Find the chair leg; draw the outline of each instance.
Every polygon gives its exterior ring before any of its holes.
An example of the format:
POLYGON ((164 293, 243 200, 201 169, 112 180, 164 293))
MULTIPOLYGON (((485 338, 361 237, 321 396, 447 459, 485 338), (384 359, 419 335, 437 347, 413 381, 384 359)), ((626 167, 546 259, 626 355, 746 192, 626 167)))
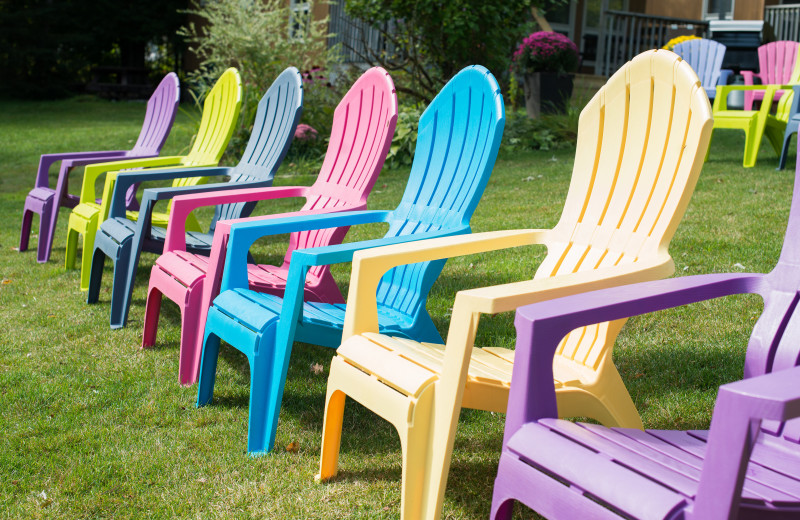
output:
MULTIPOLYGON (((202 351, 198 347, 197 337, 200 330, 199 315, 198 310, 202 295, 202 285, 198 288, 189 288, 186 295, 186 302, 181 307, 181 318, 182 324, 181 328, 180 351, 179 373, 180 385, 190 385, 197 382, 200 369, 202 351)), ((152 341, 154 342, 158 316, 156 311, 155 320, 156 324, 153 328, 153 336, 152 341)), ((159 291, 155 290, 158 295, 159 306, 161 300, 159 291)), ((150 303, 148 298, 148 307, 150 303)))
POLYGON ((751 167, 755 166, 759 149, 763 135, 763 128, 753 120, 746 131, 746 139, 743 162, 743 167, 751 167))
POLYGON ((55 202, 51 200, 44 206, 40 215, 39 232, 37 247, 37 261, 40 263, 44 263, 49 260, 50 250, 50 245, 53 238, 47 239, 53 235, 52 206, 55 202))
POLYGON ((325 481, 336 476, 338 469, 338 460, 340 449, 344 410, 346 399, 345 393, 334 386, 328 385, 324 415, 322 444, 319 473, 314 477, 318 480, 325 481))
POLYGON ((789 147, 793 133, 788 133, 787 131, 784 135, 780 156, 778 170, 781 170, 785 169, 788 153, 789 147))
MULTIPOLYGON (((162 299, 162 292, 151 283, 148 289, 143 328, 142 347, 152 347, 155 343, 158 328, 158 324, 162 299)), ((153 270, 158 269, 154 265, 153 270)), ((182 328, 182 334, 185 332, 182 328)))
POLYGON ((495 480, 490 516, 490 520, 510 520, 512 516, 515 499, 506 487, 505 479, 506 471, 504 463, 506 455, 502 453, 498 468, 498 474, 495 480))
POLYGON ((92 254, 94 250, 94 244, 97 231, 98 223, 96 218, 91 218, 88 223, 84 238, 83 247, 81 257, 80 290, 83 291, 88 291, 89 285, 89 279, 91 270, 92 254))
POLYGON ((220 344, 220 338, 216 335, 207 331, 204 338, 202 352, 201 365, 198 382, 198 390, 197 407, 203 406, 208 404, 212 401, 220 344))
POLYGON ((117 251, 117 257, 114 261, 114 267, 112 293, 110 315, 110 325, 112 329, 117 329, 125 326, 127 319, 127 315, 128 305, 126 305, 129 292, 132 291, 132 287, 128 285, 129 276, 129 267, 131 254, 131 241, 126 239, 117 251))
POLYGON ((32 222, 34 212, 28 208, 26 203, 26 206, 23 210, 23 214, 21 228, 19 246, 19 251, 22 252, 26 251, 28 248, 32 222))
MULTIPOLYGON (((253 455, 264 454, 272 450, 275 440, 275 434, 277 427, 277 414, 275 399, 272 390, 274 350, 271 345, 260 345, 259 352, 250 357, 250 371, 251 375, 248 434, 248 454, 253 455)), ((269 335, 266 342, 270 343, 269 339, 274 339, 274 327, 271 327, 273 333, 269 335)), ((281 403, 277 403, 278 410, 281 403)))
POLYGON ((104 251, 98 247, 95 247, 92 254, 88 289, 87 300, 87 304, 93 304, 98 302, 102 280, 102 275, 105 263, 106 255, 104 251))
POLYGON ((66 269, 70 270, 75 268, 75 264, 77 252, 77 245, 79 233, 78 231, 70 226, 68 230, 66 246, 65 267, 66 269))

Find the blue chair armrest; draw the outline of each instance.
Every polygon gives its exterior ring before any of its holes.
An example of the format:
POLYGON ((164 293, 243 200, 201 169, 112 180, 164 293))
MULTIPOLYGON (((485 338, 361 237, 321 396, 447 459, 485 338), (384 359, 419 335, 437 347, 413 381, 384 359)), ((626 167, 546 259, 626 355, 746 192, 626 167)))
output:
POLYGON ((733 71, 730 69, 721 69, 720 71, 720 75, 717 84, 720 85, 727 85, 733 74, 733 71))

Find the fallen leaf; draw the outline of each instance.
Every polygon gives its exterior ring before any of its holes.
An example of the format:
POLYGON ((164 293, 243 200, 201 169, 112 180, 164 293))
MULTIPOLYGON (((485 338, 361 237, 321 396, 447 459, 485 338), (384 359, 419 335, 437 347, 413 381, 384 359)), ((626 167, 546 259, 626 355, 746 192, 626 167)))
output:
POLYGON ((525 182, 535 180, 535 177, 533 176, 529 176, 523 179, 522 178, 523 182, 525 182))
POLYGON ((19 247, 11 247, 11 250, 19 252, 19 247))
POLYGON ((733 267, 738 269, 742 269, 743 270, 747 268, 742 264, 737 262, 738 263, 733 264, 733 267))
POLYGON ((11 284, 12 282, 12 280, 11 279, 3 278, 1 283, 4 285, 11 284))
POLYGON ((324 369, 323 365, 316 363, 314 363, 310 365, 310 369, 313 374, 317 375, 322 374, 324 369))
POLYGON ((299 450, 299 443, 296 441, 292 441, 294 442, 289 443, 285 448, 287 452, 293 453, 297 453, 299 450))
POLYGON ((207 481, 207 479, 202 477, 198 479, 197 478, 197 482, 202 483, 206 483, 207 481))

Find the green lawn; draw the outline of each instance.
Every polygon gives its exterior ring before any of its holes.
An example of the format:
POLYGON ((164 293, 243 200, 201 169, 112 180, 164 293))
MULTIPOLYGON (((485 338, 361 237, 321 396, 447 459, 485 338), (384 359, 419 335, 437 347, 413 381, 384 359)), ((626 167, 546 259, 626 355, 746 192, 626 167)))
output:
MULTIPOLYGON (((63 269, 67 211, 62 209, 51 262, 38 265, 34 249, 23 254, 16 252, 23 201, 33 182, 40 152, 129 148, 136 137, 145 105, 78 99, 58 102, 0 102, 0 254, 0 518, 395 518, 399 516, 400 444, 390 425, 351 401, 346 409, 340 477, 328 484, 315 484, 327 371, 332 350, 295 343, 274 453, 256 459, 245 455, 249 377, 245 358, 231 349, 222 348, 214 405, 195 409, 196 387, 182 388, 177 382, 180 317, 176 306, 165 301, 156 349, 139 349, 146 287, 154 255, 143 254, 127 329, 112 331, 108 325, 111 271, 107 264, 100 304, 87 306, 78 286, 78 271, 63 269), (321 375, 310 370, 316 362, 326 367, 321 375), (297 442, 299 451, 286 451, 285 446, 297 442)), ((763 305, 756 297, 734 297, 629 320, 617 344, 614 357, 647 427, 707 428, 717 385, 740 377, 748 335, 763 305)), ((691 203, 670 247, 680 276, 741 270, 766 272, 776 263, 788 215, 794 170, 774 171, 778 159, 765 144, 757 168, 742 168, 743 133, 718 132, 691 203)), ((567 192, 574 151, 502 153, 472 223, 474 231, 554 226, 567 192)), ((504 415, 464 410, 459 425, 445 503, 444 518, 486 519, 502 436, 504 415)), ((449 262, 432 292, 428 308, 444 334, 454 293, 460 289, 530 278, 544 249, 526 248, 462 258, 449 262)), ((399 201, 408 172, 390 169, 381 173, 370 199, 370 208, 392 208, 399 201)), ((514 346, 513 314, 482 319, 477 344, 514 346)), ((190 114, 180 113, 163 153, 186 152, 193 129, 190 114)), ((292 175, 293 165, 284 164, 274 185, 311 184, 311 175, 292 175)), ((258 259, 280 261, 285 242, 258 242, 258 259)), ((370 226, 350 231, 348 241, 381 236, 382 227, 370 226)), ((292 211, 300 202, 288 201, 256 212, 292 211)), ((333 269, 345 291, 349 280, 349 265, 333 269)), ((71 191, 78 191, 80 176, 76 174, 71 191)))

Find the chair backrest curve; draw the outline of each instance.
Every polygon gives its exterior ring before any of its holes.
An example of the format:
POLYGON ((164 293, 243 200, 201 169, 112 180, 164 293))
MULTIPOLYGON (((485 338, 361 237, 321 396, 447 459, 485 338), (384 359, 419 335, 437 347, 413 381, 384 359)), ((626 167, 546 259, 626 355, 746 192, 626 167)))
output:
MULTIPOLYGON (((375 67, 366 71, 353 85, 338 105, 334 113, 332 128, 327 150, 318 178, 310 188, 304 210, 363 206, 374 184, 386 158, 395 129, 398 109, 396 92, 391 77, 383 68, 375 67)), ((341 241, 348 228, 334 228, 324 230, 292 233, 283 266, 288 267, 291 254, 295 249, 322 246, 341 241)), ((310 269, 308 279, 319 279, 329 267, 321 266, 310 269)))
MULTIPOLYGON (((581 113, 573 174, 561 219, 553 230, 547 256, 538 269, 535 279, 641 261, 670 262, 667 247, 690 199, 702 165, 712 126, 711 107, 696 75, 688 64, 671 51, 659 50, 641 54, 620 69, 592 99, 581 113)), ((569 334, 559 348, 559 354, 595 370, 600 360, 598 356, 607 337, 608 323, 569 334)))
POLYGON ((712 87, 716 86, 720 76, 720 71, 726 50, 726 46, 713 40, 706 39, 702 39, 687 40, 674 46, 674 52, 683 58, 693 69, 700 79, 702 86, 707 87, 712 87))
MULTIPOLYGON (((296 67, 289 67, 278 76, 259 102, 250 138, 241 160, 232 170, 230 182, 235 183, 258 181, 271 181, 289 149, 302 112, 303 98, 302 76, 296 67)), ((249 215, 255 206, 255 202, 217 205, 210 229, 212 233, 218 220, 242 218, 249 215)))
MULTIPOLYGON (((399 206, 392 213, 387 237, 446 230, 468 225, 486 186, 497 156, 505 122, 504 106, 499 86, 493 75, 484 66, 474 65, 463 69, 447 84, 426 109, 420 119, 415 153, 407 186, 399 206)), ((378 305, 411 318, 424 307, 429 290, 444 266, 444 260, 400 266, 387 272, 379 283, 377 293, 378 305)))
POLYGON ((174 72, 170 72, 164 77, 148 100, 144 122, 136 142, 130 154, 134 156, 143 155, 158 154, 163 146, 173 124, 180 98, 179 93, 180 89, 178 76, 174 72))

